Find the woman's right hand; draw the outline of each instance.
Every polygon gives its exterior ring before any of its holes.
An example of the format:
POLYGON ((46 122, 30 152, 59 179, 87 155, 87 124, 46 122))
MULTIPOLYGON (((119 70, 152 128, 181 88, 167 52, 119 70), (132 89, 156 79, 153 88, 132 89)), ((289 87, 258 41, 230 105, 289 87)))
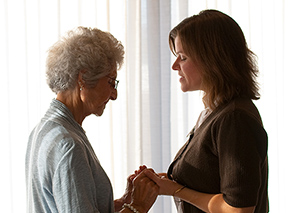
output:
POLYGON ((146 176, 144 172, 142 172, 147 170, 148 169, 144 169, 138 176, 134 178, 133 183, 132 201, 131 204, 134 207, 140 212, 147 212, 151 208, 155 201, 159 193, 159 188, 156 183, 146 176))
POLYGON ((142 172, 147 176, 147 177, 155 182, 159 187, 159 195, 173 195, 176 191, 182 187, 182 185, 181 185, 176 182, 171 180, 167 177, 166 173, 156 173, 151 169, 147 169, 142 172))
POLYGON ((255 206, 241 208, 237 208, 229 205, 224 199, 222 194, 211 194, 203 193, 187 188, 179 184, 178 183, 167 178, 166 174, 159 174, 155 173, 152 169, 147 169, 142 172, 159 186, 159 195, 175 195, 185 201, 206 212, 217 212, 221 213, 223 212, 232 213, 238 212, 245 213, 249 213, 254 212, 255 206))

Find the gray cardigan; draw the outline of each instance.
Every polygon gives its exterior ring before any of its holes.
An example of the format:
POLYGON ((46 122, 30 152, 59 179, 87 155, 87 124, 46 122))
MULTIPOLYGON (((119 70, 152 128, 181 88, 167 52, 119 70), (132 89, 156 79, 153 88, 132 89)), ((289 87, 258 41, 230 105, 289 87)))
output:
POLYGON ((87 138, 83 129, 74 119, 73 115, 66 106, 57 100, 53 100, 47 112, 40 122, 34 129, 30 135, 27 148, 26 159, 26 178, 27 200, 27 212, 33 213, 36 212, 69 212, 73 213, 92 212, 114 212, 113 195, 112 187, 110 181, 96 156, 92 147, 87 138))

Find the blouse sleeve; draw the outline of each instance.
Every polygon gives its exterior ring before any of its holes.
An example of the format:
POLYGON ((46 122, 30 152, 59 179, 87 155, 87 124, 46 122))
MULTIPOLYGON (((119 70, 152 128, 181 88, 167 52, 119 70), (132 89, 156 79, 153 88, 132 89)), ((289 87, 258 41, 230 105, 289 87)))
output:
POLYGON ((53 196, 55 200, 58 212, 69 212, 73 213, 92 212, 99 212, 96 205, 95 200, 95 185, 90 166, 85 151, 82 146, 74 143, 61 143, 60 151, 64 153, 62 157, 59 162, 53 177, 53 196))
POLYGON ((266 163, 267 157, 267 135, 263 127, 255 119, 244 112, 239 111, 235 111, 226 115, 217 126, 216 136, 217 140, 216 142, 219 160, 219 165, 221 185, 221 191, 223 194, 225 201, 232 206, 237 207, 242 207, 255 206, 258 201, 258 195, 262 182, 262 176, 264 164, 266 163))

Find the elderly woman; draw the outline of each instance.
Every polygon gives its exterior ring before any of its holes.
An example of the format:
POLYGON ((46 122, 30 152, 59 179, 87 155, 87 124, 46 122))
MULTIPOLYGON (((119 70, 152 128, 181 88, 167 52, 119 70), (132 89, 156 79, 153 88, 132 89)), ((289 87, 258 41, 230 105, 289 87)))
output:
POLYGON ((52 91, 57 94, 45 115, 34 129, 30 135, 27 148, 26 159, 27 210, 29 213, 39 212, 112 212, 116 211, 127 212, 132 212, 136 210, 143 212, 147 212, 155 200, 158 192, 158 186, 144 175, 129 175, 125 194, 120 199, 113 201, 113 193, 110 181, 104 170, 101 166, 91 145, 82 127, 83 120, 89 115, 93 114, 101 116, 109 100, 117 100, 117 70, 122 65, 124 52, 122 44, 109 33, 94 29, 79 27, 69 33, 49 49, 47 61, 47 82, 52 91))

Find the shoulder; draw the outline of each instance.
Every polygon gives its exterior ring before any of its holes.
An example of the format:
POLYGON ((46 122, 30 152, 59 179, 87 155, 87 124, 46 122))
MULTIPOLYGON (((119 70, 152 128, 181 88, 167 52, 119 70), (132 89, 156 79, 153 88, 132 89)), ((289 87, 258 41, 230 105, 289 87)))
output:
POLYGON ((241 144, 243 140, 247 142, 250 141, 260 141, 260 145, 264 142, 265 146, 267 143, 267 134, 263 126, 260 114, 256 107, 251 100, 245 99, 236 99, 219 107, 213 111, 209 122, 209 126, 211 130, 211 134, 215 139, 216 144, 223 141, 223 145, 227 141, 235 143, 239 140, 240 142, 237 144, 241 144))
POLYGON ((220 145, 220 149, 235 149, 235 150, 239 149, 243 152, 247 149, 254 150, 258 150, 261 156, 265 156, 267 151, 268 137, 267 133, 263 127, 260 115, 255 105, 250 101, 242 101, 238 100, 240 101, 235 101, 224 107, 221 111, 217 113, 215 118, 212 124, 212 134, 218 147, 218 150, 220 145))
POLYGON ((233 122, 238 121, 243 122, 245 121, 254 122, 258 125, 262 126, 263 128, 261 117, 259 112, 257 108, 252 101, 253 100, 247 99, 235 99, 219 107, 215 110, 215 113, 214 120, 219 123, 226 120, 230 121, 231 119, 233 122))
POLYGON ((54 162, 60 161, 64 156, 74 152, 85 152, 84 139, 77 134, 71 129, 69 129, 60 124, 50 120, 42 122, 34 129, 30 136, 31 146, 36 154, 38 153, 39 162, 43 162, 46 161, 51 164, 55 164, 54 162))

